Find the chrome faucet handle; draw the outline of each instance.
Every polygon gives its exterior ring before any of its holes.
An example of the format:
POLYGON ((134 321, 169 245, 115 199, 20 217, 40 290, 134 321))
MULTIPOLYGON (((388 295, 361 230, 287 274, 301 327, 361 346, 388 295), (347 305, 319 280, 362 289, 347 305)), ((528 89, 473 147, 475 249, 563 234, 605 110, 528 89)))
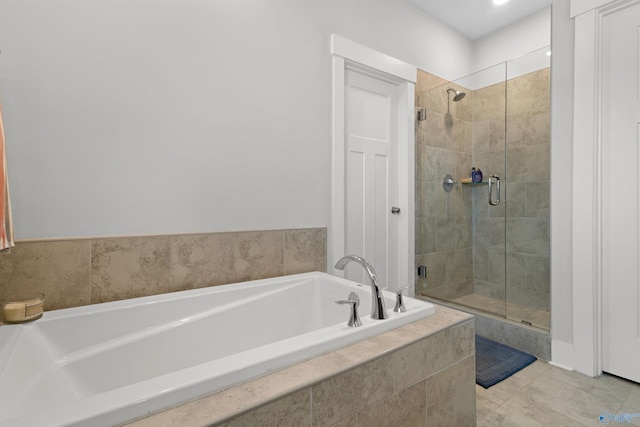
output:
POLYGON ((355 262, 365 268, 365 270, 369 276, 371 284, 371 295, 372 299, 371 314, 371 318, 377 320, 388 319, 388 314, 386 311, 385 302, 381 286, 372 265, 363 258, 356 255, 345 255, 335 265, 335 269, 344 270, 345 266, 350 262, 355 262))
POLYGON ((396 303, 393 311, 396 312, 406 312, 407 310, 404 304, 402 292, 410 287, 408 285, 401 288, 396 291, 396 303))
POLYGON ((351 304, 350 317, 347 324, 350 327, 355 327, 362 326, 361 320, 360 320, 357 309, 360 303, 359 297, 357 293, 351 292, 349 295, 348 300, 339 300, 334 302, 337 304, 351 304))

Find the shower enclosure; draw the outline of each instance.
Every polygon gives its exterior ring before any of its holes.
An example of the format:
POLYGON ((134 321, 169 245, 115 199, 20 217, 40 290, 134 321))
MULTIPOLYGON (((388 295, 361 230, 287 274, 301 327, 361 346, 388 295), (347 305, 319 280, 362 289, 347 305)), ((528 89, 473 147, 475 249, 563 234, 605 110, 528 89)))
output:
POLYGON ((549 227, 550 101, 549 78, 550 66, 549 47, 451 82, 440 81, 434 76, 420 72, 416 104, 427 112, 416 125, 416 266, 421 266, 416 277, 416 295, 461 306, 545 330, 549 329, 550 272, 549 227), (474 166, 484 174, 481 182, 471 182, 471 171, 474 166))

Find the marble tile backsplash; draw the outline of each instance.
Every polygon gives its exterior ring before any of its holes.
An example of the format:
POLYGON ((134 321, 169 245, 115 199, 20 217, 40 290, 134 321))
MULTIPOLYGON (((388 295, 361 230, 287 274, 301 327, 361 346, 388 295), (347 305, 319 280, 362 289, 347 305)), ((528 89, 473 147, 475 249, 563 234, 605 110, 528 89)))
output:
POLYGON ((161 236, 141 236, 74 240, 17 242, 11 253, 0 256, 0 301, 27 293, 42 292, 46 296, 45 310, 52 310, 230 283, 312 271, 326 271, 326 228, 264 231, 251 231, 161 236))

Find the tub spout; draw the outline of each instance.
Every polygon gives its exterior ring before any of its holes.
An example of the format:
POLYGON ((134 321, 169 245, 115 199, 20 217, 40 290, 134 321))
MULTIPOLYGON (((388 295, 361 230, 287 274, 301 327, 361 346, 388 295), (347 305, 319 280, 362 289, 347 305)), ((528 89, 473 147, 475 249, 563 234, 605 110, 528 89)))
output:
POLYGON ((343 257, 336 263, 335 268, 340 270, 344 270, 346 264, 353 261, 364 267, 370 279, 371 284, 372 302, 371 318, 379 320, 388 318, 386 311, 384 299, 382 293, 382 289, 379 283, 376 273, 371 264, 361 257, 354 255, 347 255, 343 257))

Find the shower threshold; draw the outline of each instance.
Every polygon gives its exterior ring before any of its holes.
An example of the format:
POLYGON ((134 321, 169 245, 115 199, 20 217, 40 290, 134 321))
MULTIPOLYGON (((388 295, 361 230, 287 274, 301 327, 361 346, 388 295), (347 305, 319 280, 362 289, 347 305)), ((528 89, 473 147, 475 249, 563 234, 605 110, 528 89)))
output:
POLYGON ((511 303, 507 303, 506 307, 508 315, 508 318, 505 314, 505 301, 494 298, 491 298, 480 294, 472 293, 450 300, 444 300, 421 294, 417 295, 418 298, 433 302, 452 308, 457 309, 477 315, 488 317, 533 330, 537 332, 549 333, 550 317, 549 312, 541 309, 537 309, 511 303))

